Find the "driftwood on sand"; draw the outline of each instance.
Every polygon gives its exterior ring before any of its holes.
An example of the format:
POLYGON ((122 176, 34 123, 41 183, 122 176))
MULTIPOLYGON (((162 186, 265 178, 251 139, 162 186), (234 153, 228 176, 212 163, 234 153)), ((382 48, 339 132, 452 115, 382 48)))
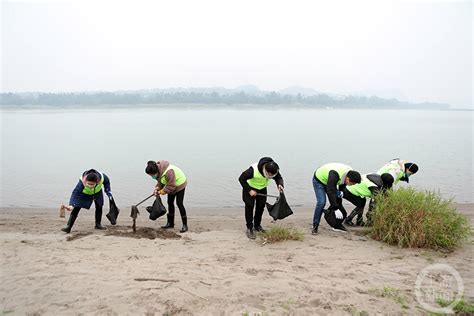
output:
POLYGON ((146 281, 151 281, 168 282, 179 282, 179 280, 169 279, 152 278, 136 278, 133 280, 141 282, 146 281))

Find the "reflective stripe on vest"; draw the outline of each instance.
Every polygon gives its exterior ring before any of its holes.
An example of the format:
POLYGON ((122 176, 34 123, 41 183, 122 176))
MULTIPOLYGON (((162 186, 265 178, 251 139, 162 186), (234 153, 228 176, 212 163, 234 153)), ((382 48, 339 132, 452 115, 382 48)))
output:
POLYGON ((329 163, 322 166, 315 171, 315 175, 318 180, 322 183, 326 185, 327 185, 328 181, 329 172, 334 169, 338 174, 340 179, 339 180, 337 184, 339 186, 342 182, 343 178, 347 173, 349 171, 353 168, 349 166, 341 163, 329 163))
MULTIPOLYGON (((90 188, 84 185, 84 189, 83 189, 82 193, 89 195, 93 195, 98 193, 101 191, 103 184, 104 180, 104 176, 103 174, 99 172, 101 178, 99 182, 94 188, 90 188)), ((82 178, 80 178, 80 179, 82 183, 82 178)))
POLYGON ((361 183, 352 185, 346 187, 348 191, 352 193, 354 195, 360 197, 370 197, 372 196, 372 192, 370 190, 371 187, 378 187, 378 186, 367 178, 367 175, 363 175, 362 178, 361 183))
POLYGON ((176 186, 179 186, 185 183, 186 181, 186 177, 183 171, 179 168, 175 166, 170 164, 163 173, 163 174, 160 178, 160 183, 164 184, 162 185, 167 185, 168 181, 167 181, 165 176, 166 174, 169 170, 173 170, 175 174, 176 186))
POLYGON ((267 187, 270 181, 270 179, 268 179, 261 174, 258 169, 258 163, 256 163, 252 165, 253 171, 253 178, 246 180, 249 185, 249 186, 255 189, 260 190, 267 187))

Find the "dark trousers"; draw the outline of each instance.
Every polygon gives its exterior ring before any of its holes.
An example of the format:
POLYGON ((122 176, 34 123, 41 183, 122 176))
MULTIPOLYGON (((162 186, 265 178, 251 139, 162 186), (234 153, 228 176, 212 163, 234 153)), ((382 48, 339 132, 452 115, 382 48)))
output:
MULTIPOLYGON (((248 228, 258 227, 261 226, 261 222, 267 197, 258 195, 255 197, 250 196, 249 192, 243 189, 242 194, 242 198, 245 205, 245 216, 247 229, 248 228), (255 205, 255 217, 253 211, 255 205)), ((267 189, 265 188, 260 190, 251 189, 259 193, 267 195, 267 189)))
POLYGON ((184 205, 184 201, 185 189, 182 190, 174 194, 168 194, 168 198, 167 200, 168 206, 169 216, 174 216, 175 214, 175 209, 174 202, 176 199, 176 203, 180 212, 181 217, 185 217, 186 215, 186 211, 184 205))
POLYGON ((359 223, 363 220, 363 214, 364 208, 366 204, 366 198, 360 197, 353 195, 347 188, 343 188, 343 198, 352 203, 355 207, 348 217, 347 218, 348 221, 351 221, 356 215, 357 217, 356 221, 359 223))
MULTIPOLYGON (((101 223, 102 213, 102 206, 95 200, 94 199, 95 209, 95 221, 96 225, 101 223)), ((72 219, 72 223, 78 217, 79 211, 82 209, 79 207, 74 207, 70 215, 70 219, 72 219)))

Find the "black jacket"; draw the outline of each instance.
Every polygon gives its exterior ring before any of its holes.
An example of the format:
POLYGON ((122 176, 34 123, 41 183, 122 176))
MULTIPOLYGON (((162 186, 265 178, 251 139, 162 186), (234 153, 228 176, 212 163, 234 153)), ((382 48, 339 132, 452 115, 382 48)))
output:
MULTIPOLYGON (((241 174, 239 178, 239 181, 245 191, 249 191, 254 189, 246 182, 246 181, 253 178, 254 170, 252 166, 251 166, 241 174)), ((268 163, 273 161, 273 159, 269 157, 264 157, 259 160, 257 167, 258 167, 258 171, 263 175, 263 166, 268 163)), ((280 171, 279 171, 275 177, 273 179, 276 183, 278 185, 284 186, 283 178, 282 177, 280 171)))
POLYGON ((338 186, 337 184, 340 179, 340 178, 339 174, 334 170, 330 170, 328 176, 328 180, 326 188, 326 192, 330 203, 331 208, 335 209, 339 209, 339 205, 337 196, 338 186))

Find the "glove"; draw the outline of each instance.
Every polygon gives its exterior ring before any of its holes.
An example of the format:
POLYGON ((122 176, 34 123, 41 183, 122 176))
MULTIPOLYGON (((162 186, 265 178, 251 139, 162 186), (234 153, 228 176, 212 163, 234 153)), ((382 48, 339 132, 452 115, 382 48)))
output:
POLYGON ((338 198, 342 199, 343 197, 343 192, 341 191, 337 191, 337 194, 336 194, 338 198))
POLYGON ((334 213, 336 218, 340 220, 341 219, 343 219, 343 214, 340 210, 336 210, 334 213))
POLYGON ((161 189, 158 193, 161 195, 166 195, 167 193, 163 190, 165 189, 161 189))
POLYGON ((106 193, 110 200, 114 199, 113 198, 112 193, 111 191, 107 192, 106 193))

